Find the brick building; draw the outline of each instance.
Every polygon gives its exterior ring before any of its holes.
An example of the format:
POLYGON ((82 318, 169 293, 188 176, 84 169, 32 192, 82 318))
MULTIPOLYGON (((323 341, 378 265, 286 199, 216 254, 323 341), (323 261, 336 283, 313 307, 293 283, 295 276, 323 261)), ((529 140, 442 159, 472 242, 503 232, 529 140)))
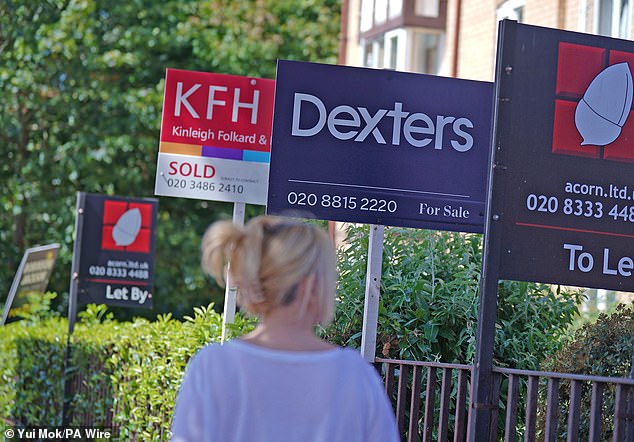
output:
POLYGON ((508 18, 529 24, 623 38, 632 38, 631 20, 632 14, 631 0, 343 0, 341 64, 391 69, 489 81, 493 79, 497 26, 499 19, 508 18))

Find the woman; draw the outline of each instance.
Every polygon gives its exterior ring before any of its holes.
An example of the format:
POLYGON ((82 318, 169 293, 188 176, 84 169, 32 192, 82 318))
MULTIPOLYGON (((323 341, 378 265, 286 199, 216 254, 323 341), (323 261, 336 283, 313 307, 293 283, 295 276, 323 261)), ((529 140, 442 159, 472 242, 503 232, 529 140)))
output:
POLYGON ((202 241, 202 267, 223 285, 227 262, 232 280, 238 288, 238 304, 259 318, 258 325, 251 333, 223 345, 213 344, 202 348, 189 363, 177 400, 172 426, 173 441, 311 442, 399 441, 392 409, 376 371, 355 350, 339 348, 315 336, 316 324, 326 325, 333 316, 336 279, 334 251, 326 234, 315 226, 285 219, 263 216, 251 220, 244 228, 228 222, 217 222, 209 228, 202 241))

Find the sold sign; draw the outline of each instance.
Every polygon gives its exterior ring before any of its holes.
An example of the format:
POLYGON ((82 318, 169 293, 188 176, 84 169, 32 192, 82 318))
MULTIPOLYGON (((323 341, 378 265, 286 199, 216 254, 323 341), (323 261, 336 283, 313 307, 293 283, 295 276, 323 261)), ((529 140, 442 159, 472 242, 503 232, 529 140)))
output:
POLYGON ((265 204, 270 154, 274 91, 274 80, 171 69, 167 68, 155 191, 157 195, 177 196, 190 198, 259 204, 265 204))

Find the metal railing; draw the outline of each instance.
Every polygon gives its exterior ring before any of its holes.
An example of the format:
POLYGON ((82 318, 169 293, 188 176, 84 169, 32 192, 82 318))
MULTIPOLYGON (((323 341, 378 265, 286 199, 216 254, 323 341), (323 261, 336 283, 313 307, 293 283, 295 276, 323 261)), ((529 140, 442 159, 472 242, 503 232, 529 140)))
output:
MULTIPOLYGON (((493 408, 490 441, 510 442, 520 440, 530 442, 538 440, 551 441, 591 441, 634 442, 634 379, 592 376, 500 368, 494 368, 493 397, 498 399, 498 406, 493 408)), ((471 365, 408 361, 376 358, 375 365, 384 378, 385 388, 394 405, 398 428, 404 441, 451 441, 458 442, 466 440, 470 407, 469 403, 472 369, 471 365)))

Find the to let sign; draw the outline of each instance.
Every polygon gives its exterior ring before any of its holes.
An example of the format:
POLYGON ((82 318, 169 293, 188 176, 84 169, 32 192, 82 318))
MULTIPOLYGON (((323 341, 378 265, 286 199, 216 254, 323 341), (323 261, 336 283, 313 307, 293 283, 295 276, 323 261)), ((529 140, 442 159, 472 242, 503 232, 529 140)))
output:
POLYGON ((274 81, 264 79, 171 69, 167 69, 166 76, 161 130, 155 187, 155 194, 200 199, 258 204, 266 204, 274 94, 274 81))
POLYGON ((78 216, 83 217, 80 229, 77 234, 79 257, 74 257, 74 263, 78 261, 78 295, 77 303, 82 304, 94 303, 128 307, 152 308, 152 287, 154 262, 155 231, 157 208, 157 200, 150 198, 132 198, 80 193, 78 200, 78 216))
POLYGON ((488 83, 400 72, 287 61, 279 61, 276 82, 275 116, 267 212, 274 214, 288 214, 330 220, 474 232, 482 232, 491 124, 492 84, 488 83))
POLYGON ((498 230, 500 237, 500 278, 544 282, 634 292, 634 116, 632 112, 632 71, 634 67, 634 42, 524 25, 506 21, 502 26, 501 66, 505 66, 496 80, 499 96, 493 196, 493 231, 498 230))

